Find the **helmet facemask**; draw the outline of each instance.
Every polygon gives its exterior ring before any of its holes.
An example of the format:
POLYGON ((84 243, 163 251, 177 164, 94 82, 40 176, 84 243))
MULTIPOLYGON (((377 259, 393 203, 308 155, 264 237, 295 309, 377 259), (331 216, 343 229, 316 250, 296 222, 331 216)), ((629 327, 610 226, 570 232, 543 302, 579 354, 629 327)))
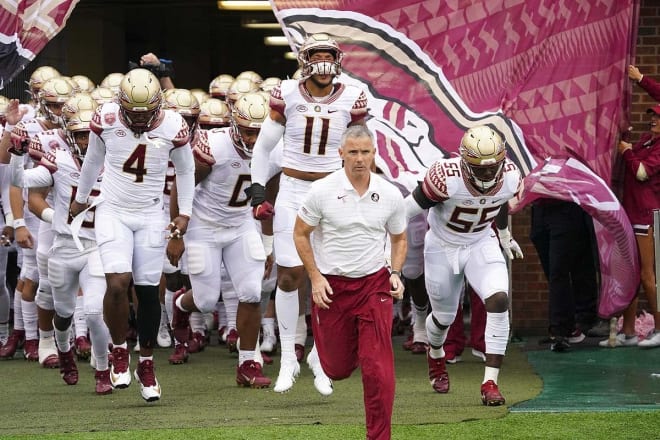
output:
POLYGON ((301 47, 298 55, 298 59, 302 77, 306 78, 315 75, 330 75, 337 76, 341 74, 342 69, 341 65, 343 58, 343 53, 335 41, 325 34, 313 34, 305 41, 301 47), (320 52, 324 52, 332 54, 334 60, 313 60, 313 55, 320 52))

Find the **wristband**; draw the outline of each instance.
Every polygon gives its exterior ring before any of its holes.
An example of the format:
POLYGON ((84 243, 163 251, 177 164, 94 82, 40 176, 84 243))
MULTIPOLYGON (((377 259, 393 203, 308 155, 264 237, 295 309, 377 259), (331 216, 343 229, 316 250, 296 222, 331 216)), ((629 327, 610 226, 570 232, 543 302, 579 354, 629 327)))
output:
POLYGON ((391 273, 391 275, 397 275, 400 279, 402 275, 401 271, 397 270, 392 270, 391 273))
POLYGON ((8 226, 13 227, 14 218, 12 213, 10 212, 9 212, 5 214, 5 224, 8 226))
POLYGON ((4 129, 6 133, 7 132, 11 133, 15 125, 9 124, 10 123, 5 123, 4 129))
POLYGON ((54 209, 49 207, 43 209, 40 216, 43 221, 52 224, 54 213, 54 209))
POLYGON ((14 219, 13 224, 14 229, 17 229, 21 227, 26 227, 26 223, 24 219, 22 218, 18 218, 20 219, 14 219))
POLYGON ((262 234, 262 240, 264 248, 266 255, 267 256, 271 255, 273 251, 273 245, 274 237, 271 235, 266 235, 262 234))

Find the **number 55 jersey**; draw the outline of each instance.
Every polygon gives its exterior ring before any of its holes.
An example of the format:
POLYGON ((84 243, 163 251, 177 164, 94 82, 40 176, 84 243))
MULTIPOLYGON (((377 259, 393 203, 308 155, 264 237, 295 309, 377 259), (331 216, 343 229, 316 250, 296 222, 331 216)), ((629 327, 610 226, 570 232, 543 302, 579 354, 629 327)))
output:
POLYGON ((433 201, 439 203, 429 210, 428 220, 430 227, 430 231, 443 241, 454 246, 460 246, 472 244, 492 233, 491 225, 503 204, 515 196, 519 190, 522 181, 520 172, 515 164, 506 158, 503 175, 490 190, 482 193, 470 182, 462 167, 461 157, 436 161, 429 169, 424 179, 423 186, 424 193, 433 201))

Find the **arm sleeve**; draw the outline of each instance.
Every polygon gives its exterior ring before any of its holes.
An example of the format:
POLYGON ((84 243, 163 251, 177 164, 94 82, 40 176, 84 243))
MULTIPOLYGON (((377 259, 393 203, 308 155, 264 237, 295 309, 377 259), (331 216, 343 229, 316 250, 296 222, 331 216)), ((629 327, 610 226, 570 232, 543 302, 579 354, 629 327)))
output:
POLYGON ((11 185, 21 188, 23 188, 24 174, 24 162, 23 157, 18 155, 12 154, 9 164, 9 172, 11 185))
POLYGON ((253 151, 251 166, 252 171, 251 176, 252 182, 265 186, 268 180, 269 170, 269 159, 270 153, 275 147, 284 134, 285 127, 279 123, 274 121, 268 116, 262 125, 256 142, 253 151))
POLYGON ((192 151, 189 145, 185 145, 175 149, 169 154, 174 165, 176 174, 177 200, 179 210, 179 214, 190 217, 192 213, 192 205, 195 183, 195 165, 192 151))
POLYGON ((47 168, 43 166, 38 166, 34 168, 26 170, 23 167, 23 157, 12 155, 10 162, 11 185, 22 188, 48 187, 52 186, 53 182, 51 174, 47 168))
MULTIPOLYGON (((636 179, 640 181, 646 181, 650 177, 658 173, 660 169, 660 154, 654 154, 644 158, 645 159, 640 159, 637 155, 635 149, 629 149, 624 152, 622 156, 629 171, 632 175, 636 176, 636 179)), ((656 146, 655 148, 660 148, 660 146, 656 146)))
POLYGON ((90 193, 99 175, 104 164, 106 150, 103 140, 91 129, 89 136, 89 142, 87 151, 81 171, 78 188, 75 199, 79 203, 86 204, 90 193))
POLYGON ((660 84, 647 75, 644 75, 638 84, 656 101, 660 101, 660 84))

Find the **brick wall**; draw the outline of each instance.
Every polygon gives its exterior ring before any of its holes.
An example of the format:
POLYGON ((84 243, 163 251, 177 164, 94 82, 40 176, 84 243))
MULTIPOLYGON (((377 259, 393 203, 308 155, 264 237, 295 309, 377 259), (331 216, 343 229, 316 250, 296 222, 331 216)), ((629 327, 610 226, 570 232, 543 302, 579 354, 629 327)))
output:
MULTIPOLYGON (((529 238, 530 224, 530 208, 526 209, 512 217, 512 233, 524 252, 525 259, 513 261, 512 276, 512 330, 514 335, 541 335, 547 332, 548 319, 547 283, 534 248, 529 238)), ((660 0, 641 0, 638 36, 636 50, 635 64, 643 74, 649 75, 660 81, 660 0)), ((631 141, 637 140, 642 133, 648 130, 648 117, 644 111, 656 103, 638 85, 633 85, 630 115, 630 121, 632 128, 631 141)), ((640 308, 645 304, 640 300, 640 308)))

